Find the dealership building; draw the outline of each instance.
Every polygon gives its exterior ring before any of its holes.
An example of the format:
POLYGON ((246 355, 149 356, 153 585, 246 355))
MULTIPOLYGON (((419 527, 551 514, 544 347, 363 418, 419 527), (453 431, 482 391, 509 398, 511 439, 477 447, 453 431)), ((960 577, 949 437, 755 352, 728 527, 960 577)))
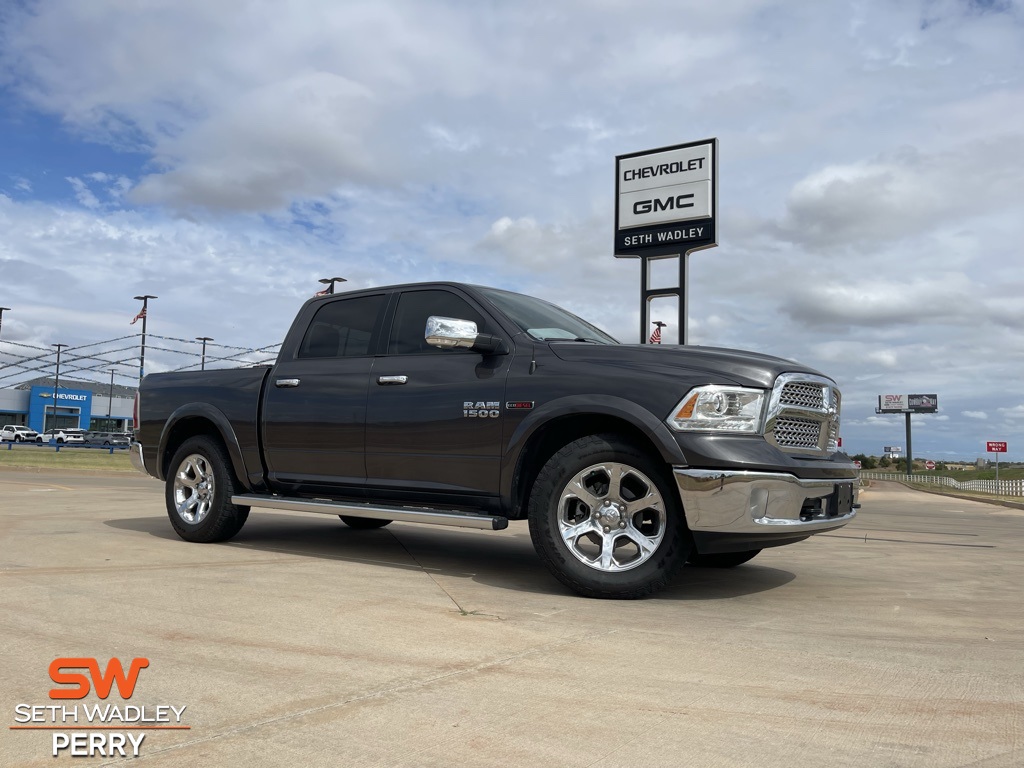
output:
POLYGON ((61 378, 55 391, 53 377, 41 377, 20 384, 10 389, 0 389, 0 425, 24 425, 39 432, 54 428, 78 428, 96 431, 124 432, 131 429, 136 388, 61 378), (54 396, 56 392, 56 412, 54 408, 54 396))

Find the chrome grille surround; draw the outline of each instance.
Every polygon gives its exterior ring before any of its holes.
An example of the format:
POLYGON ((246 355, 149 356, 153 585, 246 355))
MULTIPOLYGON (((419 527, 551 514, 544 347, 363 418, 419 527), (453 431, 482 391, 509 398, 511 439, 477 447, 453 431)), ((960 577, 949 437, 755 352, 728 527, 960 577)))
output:
POLYGON ((840 419, 841 394, 834 381, 820 376, 801 373, 783 373, 778 377, 771 393, 765 426, 765 438, 784 452, 805 455, 826 456, 838 450, 840 419))

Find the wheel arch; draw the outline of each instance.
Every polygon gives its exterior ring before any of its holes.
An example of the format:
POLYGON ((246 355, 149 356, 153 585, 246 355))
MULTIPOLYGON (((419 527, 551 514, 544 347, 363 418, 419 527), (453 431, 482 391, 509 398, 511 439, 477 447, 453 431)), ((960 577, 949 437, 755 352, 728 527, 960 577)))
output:
POLYGON ((509 515, 517 519, 525 517, 530 490, 540 470, 552 455, 570 442, 586 435, 607 434, 620 435, 667 465, 686 464, 683 453, 666 425, 637 404, 623 399, 603 397, 599 399, 579 400, 575 398, 552 402, 537 410, 520 425, 511 438, 506 456, 510 457, 508 464, 507 481, 502 493, 509 501, 509 515))
POLYGON ((227 451, 235 477, 241 486, 248 489, 247 474, 239 442, 229 420, 221 411, 206 403, 191 403, 180 407, 171 414, 164 426, 160 439, 157 457, 157 471, 160 480, 165 480, 169 472, 169 465, 176 451, 187 439, 199 435, 206 435, 219 441, 227 451))

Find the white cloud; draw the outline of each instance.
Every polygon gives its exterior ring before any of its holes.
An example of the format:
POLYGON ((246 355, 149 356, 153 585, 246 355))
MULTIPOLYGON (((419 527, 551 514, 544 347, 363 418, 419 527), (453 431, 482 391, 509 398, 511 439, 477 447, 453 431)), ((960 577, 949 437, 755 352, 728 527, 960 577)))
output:
POLYGON ((1024 420, 1024 404, 1006 408, 998 408, 998 412, 1006 419, 1012 421, 1017 421, 1024 420))
POLYGON ((125 334, 138 292, 156 293, 154 325, 183 338, 203 334, 247 344, 280 339, 298 303, 329 273, 350 277, 352 287, 427 279, 459 279, 523 290, 561 303, 628 341, 638 338, 639 265, 611 257, 613 158, 618 154, 712 136, 720 138, 720 247, 689 259, 691 340, 796 358, 835 377, 844 388, 844 438, 852 446, 900 435, 902 420, 873 414, 878 393, 938 392, 942 413, 922 429, 922 450, 975 449, 983 421, 1022 419, 1015 408, 999 410, 1009 383, 1024 378, 1024 220, 1020 215, 1024 183, 1021 11, 1014 5, 951 2, 827 4, 600 2, 477 4, 375 0, 235 6, 194 0, 136 5, 97 0, 89 3, 46 2, 8 10, 0 36, 0 85, 19 110, 62 126, 70 152, 47 152, 34 168, 9 169, 8 197, 0 197, 0 301, 20 307, 4 319, 4 333, 41 342, 125 334), (138 171, 126 171, 108 158, 127 149, 138 171), (93 165, 81 162, 98 143, 109 150, 93 165), (71 184, 54 200, 47 174, 71 184), (50 305, 89 319, 74 323, 50 305), (75 286, 53 301, 53 286, 75 286))
POLYGON ((70 183, 74 190, 76 198, 80 204, 86 208, 92 209, 96 209, 100 207, 100 203, 98 199, 88 187, 84 181, 79 178, 73 177, 67 177, 67 181, 70 183))

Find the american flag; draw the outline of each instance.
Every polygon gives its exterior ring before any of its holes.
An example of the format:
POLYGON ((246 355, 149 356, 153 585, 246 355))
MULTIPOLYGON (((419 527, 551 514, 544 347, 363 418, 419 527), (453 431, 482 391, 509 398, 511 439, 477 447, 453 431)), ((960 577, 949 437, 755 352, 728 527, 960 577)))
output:
POLYGON ((329 287, 324 289, 313 294, 314 297, 318 296, 327 295, 331 292, 329 287))
POLYGON ((658 321, 653 322, 656 326, 650 337, 649 342, 651 344, 661 344, 661 328, 668 324, 658 321))
POLYGON ((145 319, 146 315, 146 309, 144 306, 137 315, 133 319, 129 324, 134 324, 141 319, 145 319))

